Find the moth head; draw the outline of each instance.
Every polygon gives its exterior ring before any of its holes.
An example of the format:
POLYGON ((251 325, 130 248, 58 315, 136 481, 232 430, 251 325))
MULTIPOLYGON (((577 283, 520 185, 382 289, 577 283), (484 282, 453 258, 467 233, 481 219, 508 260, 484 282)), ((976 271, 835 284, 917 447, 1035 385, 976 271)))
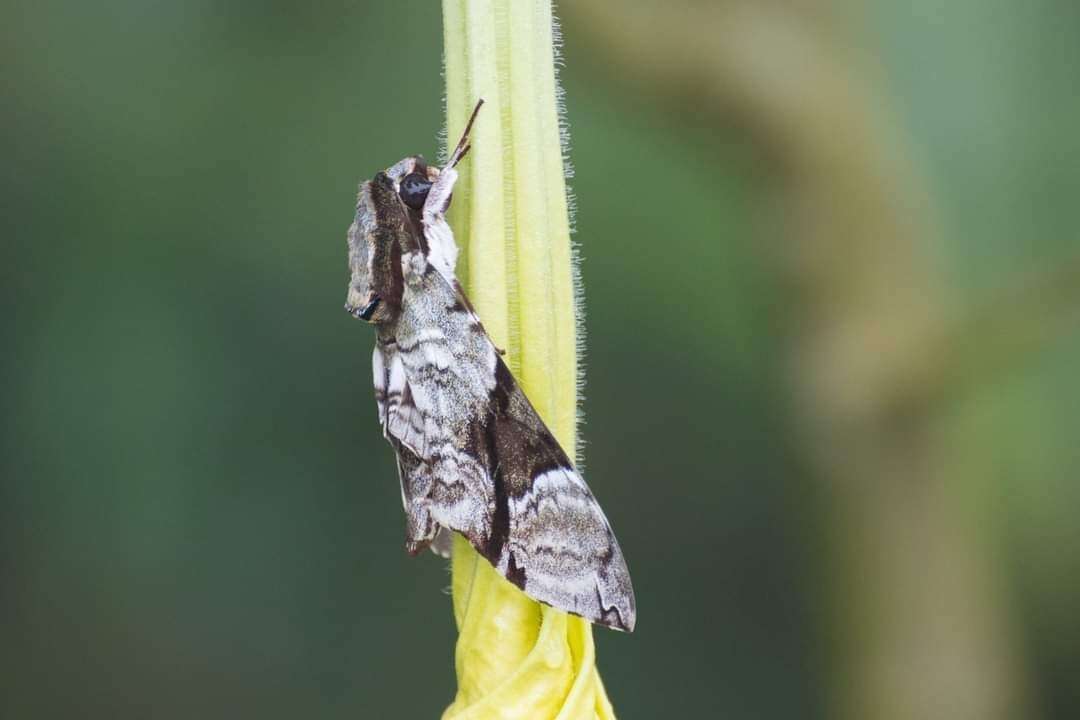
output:
POLYGON ((393 323, 400 311, 403 285, 401 259, 405 252, 423 251, 422 208, 432 185, 439 174, 439 169, 427 165, 421 156, 406 157, 361 185, 357 200, 355 218, 348 231, 349 263, 351 274, 345 309, 357 318, 373 324, 393 323))
MULTIPOLYGON (((362 185, 358 194, 355 219, 348 231, 349 263, 351 274, 345 309, 358 318, 374 324, 394 323, 400 313, 403 288, 402 257, 407 253, 422 253, 425 257, 429 250, 424 232, 424 208, 433 185, 441 175, 439 168, 427 164, 421 155, 404 158, 362 185)), ((448 158, 444 172, 456 166, 469 151, 469 134, 484 100, 479 99, 456 146, 448 158)), ((434 211, 442 213, 449 202, 449 195, 439 198, 440 207, 434 211)))

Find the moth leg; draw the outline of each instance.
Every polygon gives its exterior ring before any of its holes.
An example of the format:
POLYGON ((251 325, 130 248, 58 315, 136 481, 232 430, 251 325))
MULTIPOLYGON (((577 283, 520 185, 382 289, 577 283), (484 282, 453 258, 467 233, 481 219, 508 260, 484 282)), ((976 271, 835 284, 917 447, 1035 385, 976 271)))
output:
POLYGON ((425 225, 443 216, 450 204, 452 192, 458 176, 457 170, 447 166, 440 173, 432 185, 423 206, 423 218, 425 225))
POLYGON ((450 284, 455 282, 455 270, 458 253, 452 230, 447 222, 444 214, 450 203, 452 191, 457 178, 457 171, 448 167, 443 169, 431 187, 422 211, 422 220, 424 236, 428 244, 428 260, 450 284))

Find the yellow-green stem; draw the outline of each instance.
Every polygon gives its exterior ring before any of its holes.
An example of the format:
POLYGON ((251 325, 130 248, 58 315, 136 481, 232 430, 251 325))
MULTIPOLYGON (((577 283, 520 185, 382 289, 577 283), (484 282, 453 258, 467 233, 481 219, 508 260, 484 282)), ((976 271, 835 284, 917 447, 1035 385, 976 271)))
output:
MULTIPOLYGON (((472 301, 494 342, 507 350, 507 360, 521 386, 565 449, 572 454, 576 445, 578 359, 575 290, 554 65, 554 21, 549 0, 443 0, 447 90, 447 129, 450 140, 458 138, 478 97, 486 101, 472 132, 470 157, 461 166, 450 221, 461 249, 461 273, 472 301)), ((576 719, 614 717, 595 666, 591 624, 535 602, 504 579, 460 537, 454 539, 452 597, 459 636, 456 654, 457 696, 444 715, 445 720, 484 718, 576 719)))

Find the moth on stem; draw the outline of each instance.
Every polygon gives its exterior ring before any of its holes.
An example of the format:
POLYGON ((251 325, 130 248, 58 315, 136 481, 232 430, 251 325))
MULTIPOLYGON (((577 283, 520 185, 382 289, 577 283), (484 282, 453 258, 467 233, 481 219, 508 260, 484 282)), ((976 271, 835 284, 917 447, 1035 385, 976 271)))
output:
MULTIPOLYGON (((350 275, 346 310, 376 328, 373 373, 379 423, 396 454, 406 519, 406 548, 414 554, 427 547, 448 555, 450 534, 457 532, 503 576, 533 599, 615 629, 632 630, 635 619, 634 598, 626 565, 610 525, 587 485, 515 380, 455 276, 457 248, 445 216, 458 176, 456 167, 470 148, 467 128, 443 169, 430 166, 419 156, 406 157, 361 186, 354 221, 348 233, 350 275)), ((468 123, 470 127, 483 102, 479 100, 468 123)))

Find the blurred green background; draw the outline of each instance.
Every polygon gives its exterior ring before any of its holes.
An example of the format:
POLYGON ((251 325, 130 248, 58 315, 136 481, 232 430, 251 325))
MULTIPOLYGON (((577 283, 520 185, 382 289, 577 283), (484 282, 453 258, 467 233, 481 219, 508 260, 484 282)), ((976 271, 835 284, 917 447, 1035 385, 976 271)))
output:
MULTIPOLYGON (((1061 0, 928 2, 580 2, 562 7, 566 88, 588 324, 587 476, 617 530, 635 578, 640 620, 632 637, 597 629, 599 666, 620 717, 1071 718, 1080 706, 1080 331, 1080 92, 1080 9, 1061 0)), ((453 697, 453 627, 446 565, 435 557, 407 558, 393 455, 377 433, 370 384, 371 331, 344 314, 345 237, 358 181, 411 152, 436 157, 442 120, 441 21, 436 3, 12 1, 3 4, 2 221, 0 507, 0 717, 434 718, 453 697)))

